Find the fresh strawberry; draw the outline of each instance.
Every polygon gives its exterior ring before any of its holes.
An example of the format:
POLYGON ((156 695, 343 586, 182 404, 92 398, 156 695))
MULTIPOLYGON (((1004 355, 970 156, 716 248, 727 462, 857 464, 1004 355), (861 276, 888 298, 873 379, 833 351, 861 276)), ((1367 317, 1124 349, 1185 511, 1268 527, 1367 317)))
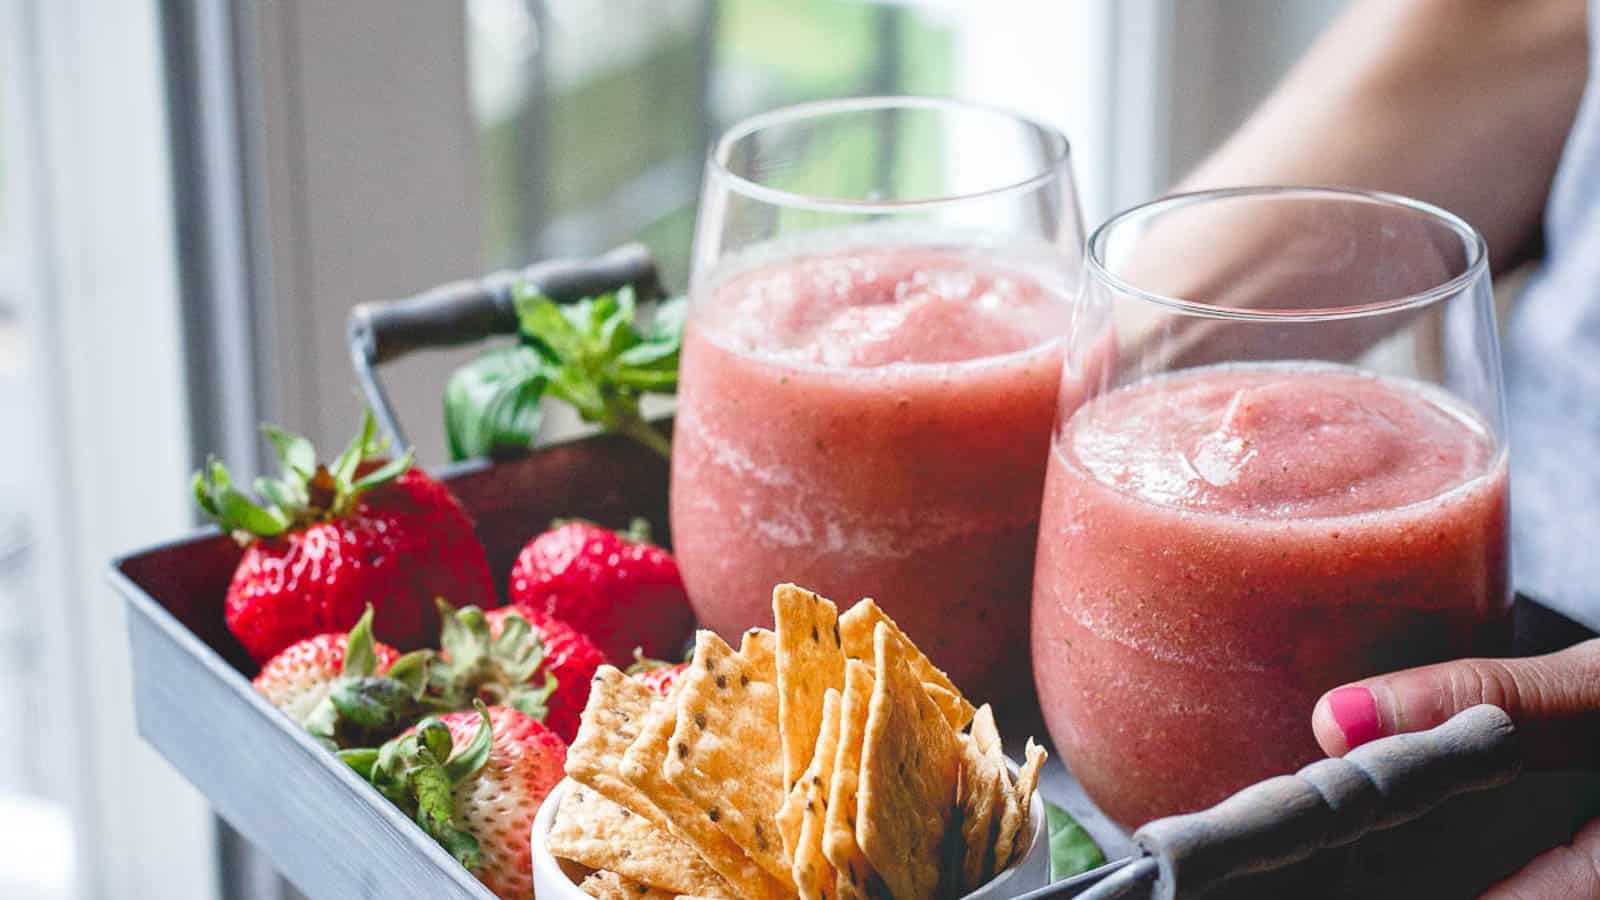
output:
POLYGON ((334 747, 370 746, 393 737, 423 714, 429 651, 417 651, 403 656, 396 650, 371 638, 372 610, 369 606, 349 633, 325 633, 293 644, 267 662, 252 684, 273 704, 314 736, 334 747))
POLYGON ((636 661, 626 671, 631 677, 667 697, 680 678, 689 668, 689 662, 671 663, 644 657, 641 653, 636 653, 636 661))
POLYGON ((449 708, 466 709, 475 701, 516 708, 542 722, 567 741, 574 739, 596 670, 607 661, 597 648, 570 627, 534 611, 508 607, 486 613, 471 607, 456 611, 440 610, 445 622, 441 634, 441 659, 432 669, 430 695, 449 708))
POLYGON ((547 616, 535 609, 512 606, 486 613, 493 634, 500 634, 509 618, 522 617, 542 642, 544 657, 544 671, 555 679, 555 687, 546 702, 545 724, 570 743, 576 736, 583 711, 587 704, 593 678, 599 667, 609 662, 599 648, 581 633, 562 621, 547 616))
POLYGON ((260 505, 232 486, 226 467, 214 460, 193 479, 198 504, 246 547, 226 597, 225 617, 230 629, 253 658, 262 663, 295 642, 318 634, 350 630, 369 603, 376 605, 375 633, 403 651, 423 647, 440 627, 433 600, 441 595, 455 605, 493 606, 496 600, 485 552, 464 509, 444 485, 412 466, 412 454, 386 462, 369 413, 361 434, 331 466, 320 465, 309 440, 268 426, 264 429, 283 462, 281 479, 257 479, 256 490, 266 502, 260 505))
POLYGON ((530 830, 540 804, 563 776, 567 747, 557 735, 517 709, 479 705, 473 710, 426 719, 414 729, 376 750, 344 751, 340 756, 415 820, 499 898, 532 898, 530 830))
POLYGON ((614 664, 625 664, 637 647, 650 657, 664 657, 680 651, 693 629, 694 620, 676 562, 669 553, 641 538, 638 529, 645 524, 640 519, 627 536, 586 522, 567 522, 537 536, 524 547, 511 570, 510 599, 514 604, 542 612, 568 623, 595 643, 614 664))

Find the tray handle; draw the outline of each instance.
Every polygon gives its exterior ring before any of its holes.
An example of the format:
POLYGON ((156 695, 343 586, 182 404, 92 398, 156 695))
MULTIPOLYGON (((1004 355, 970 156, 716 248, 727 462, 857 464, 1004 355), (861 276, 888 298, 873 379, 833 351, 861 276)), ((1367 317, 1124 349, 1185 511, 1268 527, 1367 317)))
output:
POLYGON ((1510 716, 1496 706, 1480 705, 1464 711, 1432 730, 1392 736, 1357 748, 1341 758, 1320 760, 1291 775, 1276 777, 1248 787, 1206 811, 1152 821, 1134 833, 1134 842, 1157 861, 1160 874, 1152 896, 1158 900, 1201 896, 1236 875, 1280 868, 1308 857, 1319 850, 1351 843, 1370 832, 1393 827, 1418 817, 1457 794, 1510 783, 1521 771, 1522 758, 1510 716))
POLYGON ((649 249, 633 242, 593 258, 545 260, 518 270, 499 271, 478 279, 452 282, 403 299, 360 303, 351 312, 346 325, 352 365, 361 388, 380 427, 396 448, 408 445, 378 370, 380 365, 420 349, 453 346, 475 342, 491 336, 516 334, 517 322, 511 294, 515 284, 524 280, 557 302, 568 302, 633 285, 642 300, 655 299, 661 294, 657 268, 649 249))

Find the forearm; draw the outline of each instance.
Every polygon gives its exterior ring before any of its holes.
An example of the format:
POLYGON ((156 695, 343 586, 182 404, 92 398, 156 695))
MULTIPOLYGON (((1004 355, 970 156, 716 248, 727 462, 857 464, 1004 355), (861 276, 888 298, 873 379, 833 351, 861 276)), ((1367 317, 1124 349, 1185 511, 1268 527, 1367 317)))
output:
POLYGON ((1542 212, 1564 140, 1574 118, 1588 68, 1584 0, 1359 0, 1335 22, 1266 102, 1236 134, 1182 183, 1181 189, 1247 184, 1290 183, 1349 186, 1400 193, 1435 203, 1464 216, 1485 235, 1496 270, 1516 265, 1536 246, 1542 212))

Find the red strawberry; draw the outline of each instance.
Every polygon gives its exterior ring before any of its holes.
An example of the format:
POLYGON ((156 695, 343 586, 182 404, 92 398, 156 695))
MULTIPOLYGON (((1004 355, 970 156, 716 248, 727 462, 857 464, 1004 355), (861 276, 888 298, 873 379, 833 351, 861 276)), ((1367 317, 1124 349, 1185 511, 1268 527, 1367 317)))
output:
POLYGON ((433 667, 431 695, 448 708, 466 709, 475 701, 513 707, 541 721, 568 742, 575 737, 595 672, 607 660, 585 637, 564 624, 531 610, 508 607, 485 613, 473 607, 452 612, 441 609, 445 624, 441 633, 442 660, 433 667))
POLYGON ((295 643, 270 660, 254 680, 254 686, 268 701, 318 738, 334 746, 367 746, 389 739, 421 715, 430 651, 417 651, 405 656, 386 644, 374 642, 371 632, 372 611, 370 606, 349 633, 326 633, 295 643))
POLYGON ((379 750, 346 751, 340 755, 386 796, 409 814, 498 897, 524 899, 532 896, 530 835, 532 821, 543 800, 563 776, 567 745, 545 727, 516 709, 478 705, 475 711, 459 712, 428 719, 379 750))
POLYGON ((668 552, 637 537, 641 519, 627 536, 584 522, 567 522, 532 539, 519 554, 510 577, 510 599, 515 604, 542 612, 566 622, 592 640, 613 663, 624 664, 637 648, 650 657, 665 657, 679 652, 692 631, 694 620, 676 562, 668 552))
POLYGON ((425 646, 437 632, 438 622, 433 600, 441 595, 456 605, 494 606, 496 599, 485 553, 462 506, 443 484, 411 466, 412 454, 385 463, 370 413, 360 435, 332 466, 319 465, 309 441, 268 426, 264 430, 282 458, 282 479, 258 479, 255 487, 266 503, 258 504, 233 487, 224 465, 213 460, 193 481, 199 506, 246 546, 227 595, 224 617, 236 637, 257 662, 265 661, 299 639, 351 629, 369 603, 376 607, 375 631, 381 638, 405 651, 425 646))
POLYGON ((674 664, 646 658, 641 653, 633 665, 627 669, 627 674, 664 696, 669 696, 680 678, 689 668, 689 661, 674 664))

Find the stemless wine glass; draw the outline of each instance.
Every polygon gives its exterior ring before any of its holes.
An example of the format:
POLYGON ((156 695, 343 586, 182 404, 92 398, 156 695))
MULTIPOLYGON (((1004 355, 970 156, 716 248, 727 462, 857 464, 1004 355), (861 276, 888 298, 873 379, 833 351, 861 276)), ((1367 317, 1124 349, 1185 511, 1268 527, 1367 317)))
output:
POLYGON ((1034 593, 1033 650, 1036 680, 1050 733, 1074 774, 1104 811, 1125 825, 1210 805, 1237 789, 1320 757, 1309 722, 1315 699, 1336 685, 1380 672, 1493 650, 1506 631, 1508 611, 1507 476, 1501 373, 1484 243, 1468 224, 1441 209, 1397 196, 1311 188, 1247 188, 1172 196, 1116 215, 1090 237, 1080 316, 1069 345, 1065 382, 1078 388, 1058 417, 1045 492, 1034 593))
POLYGON ((1081 274, 1082 230, 1065 136, 1040 124, 999 110, 961 102, 915 98, 870 98, 803 105, 755 117, 729 130, 710 154, 697 231, 674 436, 671 507, 675 551, 697 616, 726 637, 770 622, 773 586, 792 581, 844 603, 870 595, 965 689, 982 697, 1003 689, 1032 703, 1026 658, 1028 609, 1039 502, 1067 331, 1081 274))

